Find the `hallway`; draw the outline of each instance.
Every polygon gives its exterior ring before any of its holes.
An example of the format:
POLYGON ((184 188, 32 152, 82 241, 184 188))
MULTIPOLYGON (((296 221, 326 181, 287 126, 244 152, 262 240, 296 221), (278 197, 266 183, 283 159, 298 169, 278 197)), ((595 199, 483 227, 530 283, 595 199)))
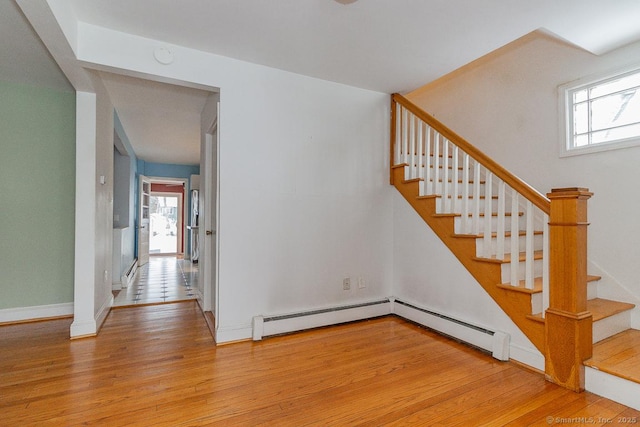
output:
POLYGON ((184 259, 180 259, 175 256, 150 256, 148 263, 138 269, 133 282, 128 288, 124 288, 116 295, 113 306, 118 307, 134 305, 157 304, 195 299, 194 289, 197 285, 198 277, 198 265, 184 259))

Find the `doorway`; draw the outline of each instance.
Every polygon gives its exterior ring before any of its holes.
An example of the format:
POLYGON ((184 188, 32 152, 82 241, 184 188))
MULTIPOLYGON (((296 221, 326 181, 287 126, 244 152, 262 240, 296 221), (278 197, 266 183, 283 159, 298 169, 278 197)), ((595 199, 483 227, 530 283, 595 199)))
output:
POLYGON ((154 184, 152 184, 152 189, 149 206, 150 216, 149 251, 150 255, 176 255, 184 253, 184 241, 183 237, 184 233, 183 198, 184 188, 181 187, 181 193, 159 192, 153 190, 154 184))

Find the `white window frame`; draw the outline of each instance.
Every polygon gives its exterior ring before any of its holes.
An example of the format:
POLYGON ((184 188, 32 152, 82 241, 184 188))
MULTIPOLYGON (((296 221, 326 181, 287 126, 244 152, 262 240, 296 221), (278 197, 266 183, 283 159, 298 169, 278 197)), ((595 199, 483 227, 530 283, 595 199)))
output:
POLYGON ((572 94, 577 91, 599 84, 605 83, 610 80, 614 80, 629 74, 640 73, 640 64, 636 64, 613 72, 603 73, 582 78, 559 86, 559 110, 561 114, 560 127, 560 157, 565 157, 605 151, 638 146, 640 145, 640 136, 603 143, 593 144, 581 147, 572 147, 573 139, 573 98, 572 94))

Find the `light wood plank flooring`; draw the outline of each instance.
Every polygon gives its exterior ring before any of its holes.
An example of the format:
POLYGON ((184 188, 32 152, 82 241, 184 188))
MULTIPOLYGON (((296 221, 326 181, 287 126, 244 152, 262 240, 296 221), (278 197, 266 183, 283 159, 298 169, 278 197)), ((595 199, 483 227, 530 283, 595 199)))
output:
POLYGON ((69 319, 0 327, 0 426, 65 426, 88 425, 123 426, 352 426, 519 425, 546 426, 563 420, 563 425, 586 425, 580 421, 592 417, 595 425, 626 425, 619 417, 640 419, 640 412, 589 393, 576 394, 546 382, 542 376, 497 359, 394 317, 389 317, 267 339, 258 343, 247 342, 215 347, 204 319, 193 301, 113 310, 97 338, 68 341, 69 319))
POLYGON ((586 365, 640 384, 640 330, 629 329, 606 339, 594 345, 592 358, 585 362, 586 365))

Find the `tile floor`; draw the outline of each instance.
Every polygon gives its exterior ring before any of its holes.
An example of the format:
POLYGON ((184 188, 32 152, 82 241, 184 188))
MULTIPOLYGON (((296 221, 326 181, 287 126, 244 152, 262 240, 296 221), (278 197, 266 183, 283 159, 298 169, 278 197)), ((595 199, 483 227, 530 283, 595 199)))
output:
POLYGON ((198 265, 174 256, 150 256, 148 263, 138 269, 134 279, 130 286, 119 291, 114 300, 114 306, 122 306, 163 303, 195 299, 194 290, 197 286, 198 276, 198 265))

